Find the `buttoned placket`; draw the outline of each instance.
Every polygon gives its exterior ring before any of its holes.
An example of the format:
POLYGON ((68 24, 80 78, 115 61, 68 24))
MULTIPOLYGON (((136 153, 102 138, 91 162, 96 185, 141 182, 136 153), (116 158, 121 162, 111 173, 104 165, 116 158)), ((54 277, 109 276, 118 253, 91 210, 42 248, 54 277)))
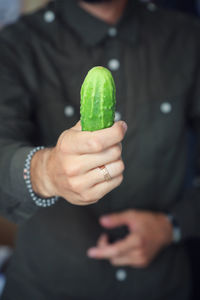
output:
POLYGON ((127 271, 124 269, 121 268, 117 270, 115 274, 116 280, 120 282, 122 282, 126 280, 127 276, 127 271))
POLYGON ((115 121, 118 121, 122 119, 124 114, 122 98, 123 98, 123 91, 122 68, 121 53, 121 49, 120 44, 118 40, 118 28, 117 28, 113 26, 109 28, 108 27, 108 31, 107 36, 108 34, 107 41, 105 47, 105 67, 107 67, 111 72, 114 78, 116 87, 116 104, 115 121))
POLYGON ((55 13, 53 11, 49 10, 47 10, 46 12, 45 10, 44 17, 44 21, 47 23, 52 23, 55 19, 55 13))
MULTIPOLYGON (((49 10, 45 11, 43 16, 44 20, 46 23, 50 23, 54 22, 56 17, 54 12, 52 10, 49 10)), ((64 113, 65 117, 69 118, 74 116, 75 112, 75 108, 71 105, 69 104, 64 107, 64 113)))

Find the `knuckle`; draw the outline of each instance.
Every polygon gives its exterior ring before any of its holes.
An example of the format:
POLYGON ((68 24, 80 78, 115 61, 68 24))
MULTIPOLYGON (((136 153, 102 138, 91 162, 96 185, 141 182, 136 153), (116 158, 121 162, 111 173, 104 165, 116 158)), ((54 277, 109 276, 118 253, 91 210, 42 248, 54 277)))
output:
POLYGON ((121 160, 118 162, 118 168, 120 173, 123 173, 125 168, 124 162, 121 160))
POLYGON ((79 174, 80 170, 80 165, 78 164, 68 164, 66 168, 65 167, 65 172, 68 177, 73 177, 79 174))
POLYGON ((82 189, 82 185, 79 181, 74 178, 71 178, 70 181, 70 186, 74 193, 75 192, 79 194, 81 193, 82 189))
POLYGON ((64 153, 66 153, 68 150, 68 141, 67 143, 68 130, 67 130, 63 132, 62 133, 59 138, 58 141, 57 146, 58 150, 64 153))
POLYGON ((121 150, 119 146, 115 146, 114 148, 113 146, 112 153, 112 157, 116 159, 120 158, 121 156, 121 150))
POLYGON ((87 142, 89 147, 91 150, 91 151, 96 153, 97 152, 101 152, 103 150, 103 146, 102 145, 98 139, 97 137, 94 137, 90 139, 89 138, 87 142))

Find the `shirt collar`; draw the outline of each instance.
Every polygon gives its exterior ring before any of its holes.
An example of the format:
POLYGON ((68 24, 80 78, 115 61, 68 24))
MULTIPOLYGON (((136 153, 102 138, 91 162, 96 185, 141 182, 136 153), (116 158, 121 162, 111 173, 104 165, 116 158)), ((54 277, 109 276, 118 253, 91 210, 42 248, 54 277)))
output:
MULTIPOLYGON (((56 5, 56 9, 62 19, 62 21, 66 23, 84 40, 87 45, 93 46, 98 44, 104 39, 108 36, 108 31, 110 27, 114 27, 96 18, 85 11, 80 7, 75 0, 58 0, 56 5)), ((137 40, 138 34, 138 23, 136 19, 136 1, 129 0, 127 7, 126 7, 124 15, 118 23, 114 26, 119 30, 119 37, 125 39, 133 43, 137 40)))

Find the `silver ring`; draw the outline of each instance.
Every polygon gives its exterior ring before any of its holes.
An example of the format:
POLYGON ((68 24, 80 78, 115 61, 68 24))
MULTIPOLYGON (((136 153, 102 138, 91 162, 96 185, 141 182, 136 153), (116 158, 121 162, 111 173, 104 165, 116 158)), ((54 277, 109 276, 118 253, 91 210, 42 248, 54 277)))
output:
POLYGON ((103 165, 99 167, 100 170, 103 174, 105 181, 109 181, 112 180, 112 176, 111 178, 110 174, 105 165, 103 165))

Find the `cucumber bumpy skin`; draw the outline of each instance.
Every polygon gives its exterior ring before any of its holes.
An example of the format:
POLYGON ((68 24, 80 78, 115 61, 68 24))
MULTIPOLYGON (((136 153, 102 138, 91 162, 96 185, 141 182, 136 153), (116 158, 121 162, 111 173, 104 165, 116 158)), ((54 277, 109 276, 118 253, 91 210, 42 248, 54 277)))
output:
POLYGON ((110 71, 104 67, 98 66, 91 69, 88 73, 82 85, 81 90, 81 108, 80 110, 82 131, 93 131, 102 129, 107 128, 112 126, 114 122, 114 118, 116 101, 116 90, 114 80, 110 71))

